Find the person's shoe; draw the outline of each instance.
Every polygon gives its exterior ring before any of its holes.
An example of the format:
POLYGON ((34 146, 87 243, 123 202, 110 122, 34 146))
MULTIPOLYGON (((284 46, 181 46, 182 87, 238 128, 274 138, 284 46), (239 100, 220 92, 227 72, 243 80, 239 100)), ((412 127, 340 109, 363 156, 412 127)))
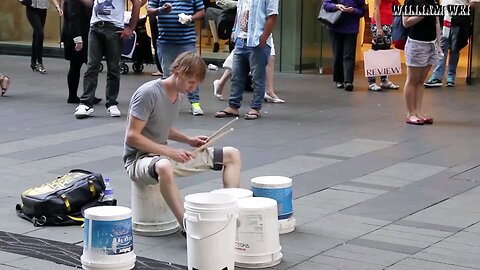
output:
POLYGON ((199 102, 195 102, 191 103, 191 108, 190 108, 192 115, 197 116, 203 115, 204 113, 201 107, 199 102))
POLYGON ((77 119, 81 119, 89 117, 94 111, 94 109, 82 104, 80 104, 76 109, 74 114, 77 119))
POLYGON ((213 92, 214 96, 218 98, 218 99, 223 101, 224 99, 223 100, 223 95, 219 93, 219 86, 220 80, 214 80, 213 85, 213 92))
POLYGON ((273 97, 269 95, 266 93, 265 92, 264 98, 265 102, 270 103, 285 103, 285 101, 284 100, 277 97, 273 97))
POLYGON ((353 91, 354 87, 355 86, 351 83, 345 83, 345 91, 353 91))
POLYGON ((386 80, 381 82, 381 88, 384 89, 392 89, 394 90, 399 89, 399 85, 397 85, 393 83, 387 79, 386 80))
POLYGON ((215 42, 213 46, 213 52, 215 53, 219 51, 220 47, 219 43, 217 42, 215 42))
POLYGON ((441 87, 442 85, 442 81, 438 79, 432 78, 428 80, 428 81, 424 83, 424 85, 426 88, 430 88, 441 87))
POLYGON ((343 89, 345 87, 344 83, 338 82, 336 82, 336 87, 340 89, 343 89))
POLYGON ((447 81, 446 86, 449 87, 453 87, 455 86, 455 82, 454 79, 450 78, 447 78, 447 81))
POLYGON ((371 83, 370 85, 369 83, 368 90, 373 91, 381 91, 382 88, 375 83, 371 83))
POLYGON ((114 117, 120 117, 121 115, 121 113, 116 105, 113 105, 107 108, 107 113, 108 111, 109 116, 114 117))
POLYGON ((36 67, 36 71, 37 71, 43 74, 46 74, 47 72, 44 66, 42 65, 44 64, 37 64, 36 67))

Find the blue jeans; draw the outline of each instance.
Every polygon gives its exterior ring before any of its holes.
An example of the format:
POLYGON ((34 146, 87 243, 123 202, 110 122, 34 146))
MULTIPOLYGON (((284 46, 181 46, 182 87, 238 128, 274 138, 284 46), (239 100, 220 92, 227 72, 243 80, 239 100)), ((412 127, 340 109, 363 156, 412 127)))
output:
POLYGON ((266 66, 271 52, 271 47, 267 45, 263 48, 258 47, 247 47, 246 43, 246 39, 237 38, 234 51, 232 67, 231 90, 229 101, 229 107, 236 109, 240 108, 244 90, 246 85, 247 78, 250 71, 252 72, 252 80, 254 92, 253 93, 253 99, 250 104, 251 109, 260 110, 264 99, 265 91, 266 66))
MULTIPOLYGON (((180 44, 169 44, 161 43, 157 41, 157 51, 159 59, 161 59, 161 66, 163 71, 164 77, 169 77, 171 72, 170 67, 173 62, 176 58, 180 54, 187 51, 196 52, 196 43, 180 44)), ((199 93, 199 89, 197 85, 197 88, 192 92, 188 94, 188 98, 190 103, 199 102, 200 100, 199 93)))
POLYGON ((442 80, 444 76, 446 67, 447 55, 449 55, 447 77, 447 81, 454 81, 456 76, 456 69, 458 64, 459 58, 459 51, 451 50, 450 45, 450 39, 447 37, 442 37, 440 42, 442 50, 444 54, 444 57, 436 62, 433 71, 432 78, 442 80))
POLYGON ((82 96, 80 99, 80 103, 92 108, 95 97, 95 92, 97 87, 101 61, 103 56, 105 56, 108 68, 106 90, 106 108, 118 104, 117 99, 119 93, 120 81, 120 68, 122 44, 119 31, 123 30, 110 23, 103 23, 91 25, 88 40, 88 58, 87 71, 85 72, 83 84, 84 86, 84 91, 82 96))

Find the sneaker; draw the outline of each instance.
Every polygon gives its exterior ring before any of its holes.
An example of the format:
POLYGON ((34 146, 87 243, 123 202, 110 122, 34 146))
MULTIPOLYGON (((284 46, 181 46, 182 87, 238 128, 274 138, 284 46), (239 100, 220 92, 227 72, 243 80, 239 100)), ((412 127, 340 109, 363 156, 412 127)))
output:
POLYGON ((120 117, 121 115, 121 113, 116 105, 113 105, 107 108, 107 110, 108 114, 112 117, 120 117))
POLYGON ((431 78, 431 79, 424 83, 424 86, 428 88, 441 87, 442 85, 442 81, 434 78, 431 78))
POLYGON ((338 82, 336 82, 336 87, 340 89, 343 89, 345 87, 344 83, 338 82))
POLYGON ((399 89, 399 85, 397 85, 393 83, 387 79, 381 82, 381 88, 384 89, 390 89, 394 90, 399 89))
POLYGON ((345 83, 345 89, 343 90, 348 91, 353 91, 354 87, 355 86, 351 83, 345 83))
POLYGON ((447 81, 446 86, 449 87, 453 87, 455 86, 455 82, 454 79, 447 78, 447 81))
POLYGON ((375 83, 371 83, 370 85, 369 83, 368 90, 373 91, 381 91, 382 88, 375 83))
POLYGON ((81 119, 89 117, 94 111, 94 109, 82 104, 80 104, 76 109, 74 114, 77 119, 81 119))
POLYGON ((195 116, 203 115, 204 113, 201 107, 200 108, 200 103, 198 102, 193 102, 195 103, 191 103, 191 113, 195 116))

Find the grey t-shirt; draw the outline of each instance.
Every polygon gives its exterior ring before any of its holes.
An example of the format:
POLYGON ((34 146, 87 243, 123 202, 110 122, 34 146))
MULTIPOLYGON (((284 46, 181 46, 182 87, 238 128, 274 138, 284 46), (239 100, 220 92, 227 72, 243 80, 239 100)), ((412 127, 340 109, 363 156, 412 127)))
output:
MULTIPOLYGON (((179 113, 179 105, 181 102, 181 97, 179 96, 174 104, 171 102, 164 87, 160 79, 148 82, 142 85, 133 95, 130 102, 129 113, 129 117, 133 116, 143 121, 146 121, 146 125, 142 131, 142 134, 153 141, 157 143, 166 145, 170 130, 179 113)), ((123 158, 126 169, 135 159, 139 150, 129 146, 125 141, 124 146, 124 154, 123 158)))
POLYGON ((125 0, 94 0, 94 2, 90 24, 92 25, 99 21, 112 22, 115 26, 120 28, 124 28, 124 10, 125 0))

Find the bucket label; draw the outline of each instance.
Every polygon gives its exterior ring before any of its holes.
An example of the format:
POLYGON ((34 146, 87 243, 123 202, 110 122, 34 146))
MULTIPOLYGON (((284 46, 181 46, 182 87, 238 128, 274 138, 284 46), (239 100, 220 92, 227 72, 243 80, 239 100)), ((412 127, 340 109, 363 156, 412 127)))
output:
POLYGON ((264 229, 264 216, 261 214, 252 214, 248 215, 241 215, 238 217, 237 238, 235 242, 235 250, 250 253, 260 253, 266 251, 266 245, 264 229))
POLYGON ((265 197, 273 199, 277 201, 278 215, 278 219, 286 219, 290 217, 293 213, 292 198, 292 187, 273 189, 269 189, 256 187, 252 187, 252 192, 253 190, 254 197, 265 197))
POLYGON ((118 255, 128 253, 133 251, 133 239, 131 218, 115 221, 105 221, 85 219, 84 240, 84 250, 88 250, 94 253, 100 253, 110 255, 118 255))

